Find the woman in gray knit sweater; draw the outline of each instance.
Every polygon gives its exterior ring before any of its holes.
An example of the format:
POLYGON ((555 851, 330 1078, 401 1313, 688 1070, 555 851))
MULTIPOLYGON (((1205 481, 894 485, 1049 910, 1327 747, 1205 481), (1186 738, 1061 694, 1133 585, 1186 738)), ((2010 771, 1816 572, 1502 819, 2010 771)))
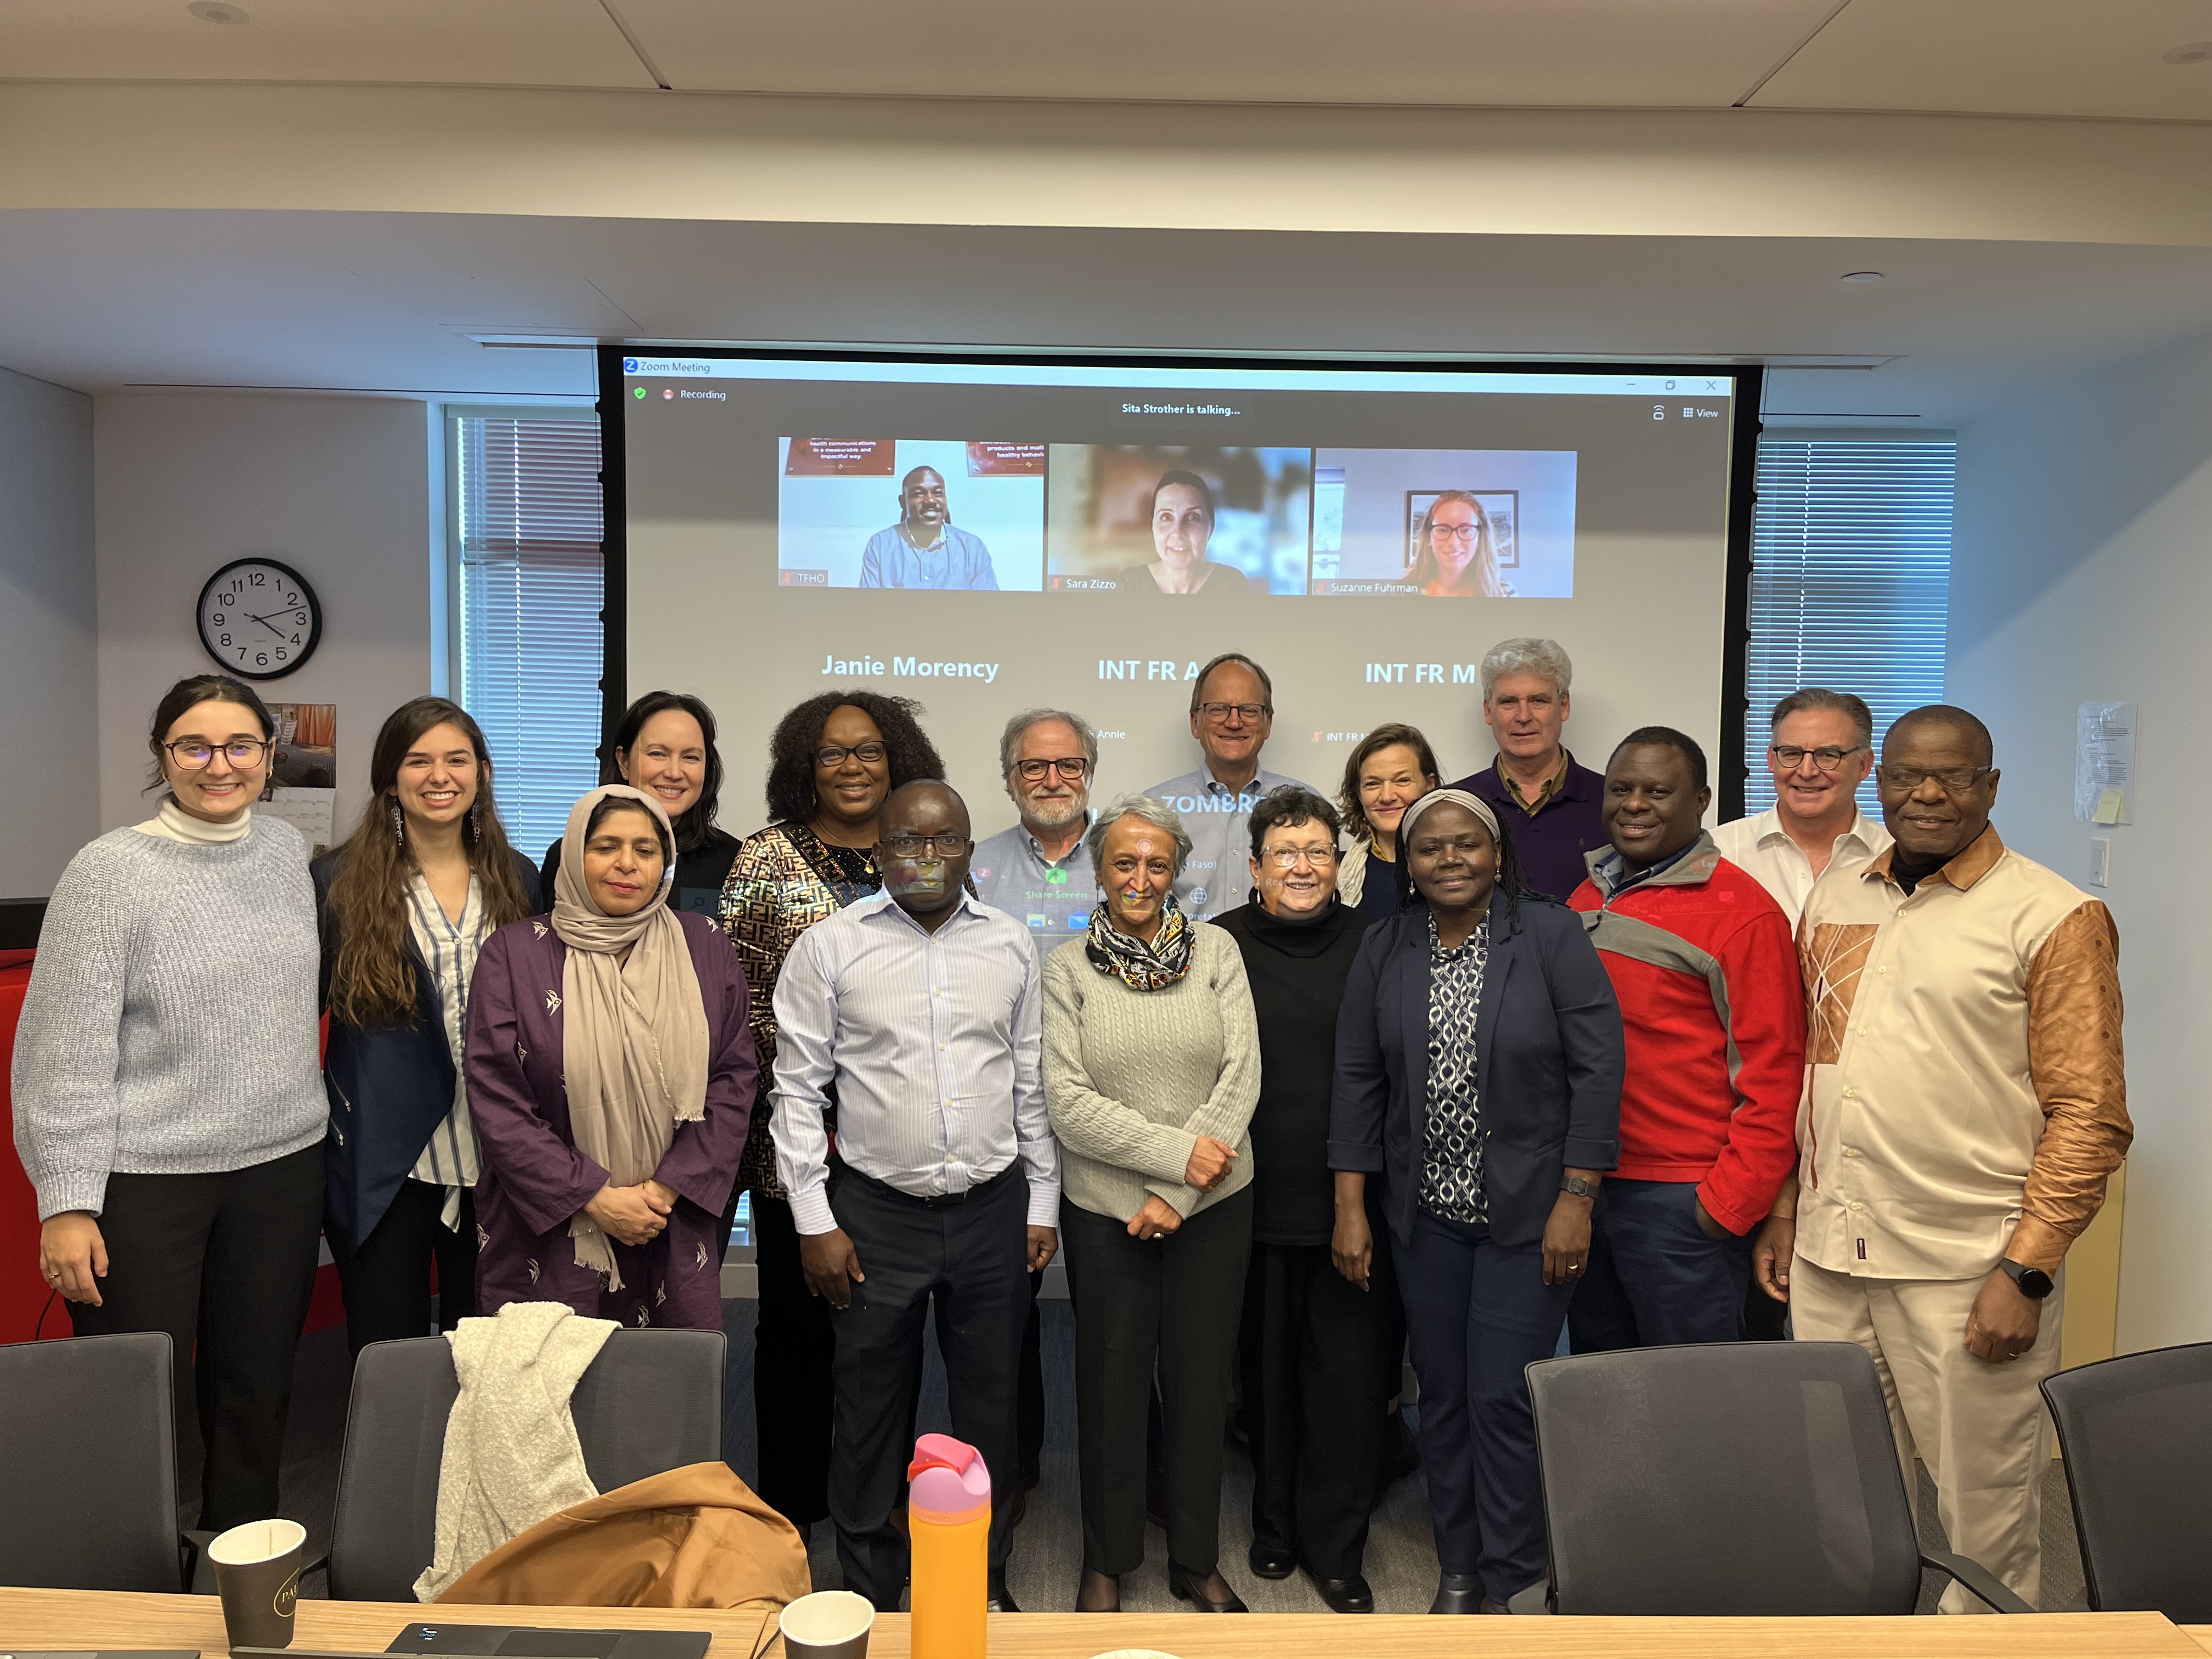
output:
POLYGON ((1192 847, 1174 810, 1150 797, 1124 797, 1101 812, 1087 836, 1103 896, 1086 936, 1057 948, 1044 964, 1043 1048, 1048 1108, 1063 1152, 1062 1236, 1077 1313, 1077 1395, 1085 1553, 1078 1611, 1118 1610, 1119 1576, 1142 1563, 1147 1402, 1158 1356, 1169 1473, 1169 1579, 1173 1594, 1210 1613, 1247 1610, 1217 1567, 1224 1413, 1252 1228, 1251 1162, 1247 1127, 1259 1094, 1257 1027, 1240 950, 1227 933, 1180 912, 1170 890, 1192 847))
POLYGON ((21 1018, 13 1063, 15 1144, 38 1195, 41 1276, 66 1300, 78 1335, 161 1330, 170 1336, 179 1382, 193 1365, 205 1454, 200 1527, 216 1530, 278 1514, 278 1477, 295 1347, 313 1288, 323 1201, 325 1106, 319 1055, 318 927, 306 844, 291 824, 250 814, 268 775, 271 718, 256 693, 234 678, 208 674, 178 682, 156 710, 149 741, 166 794, 156 818, 100 836, 74 857, 52 894, 21 1018))

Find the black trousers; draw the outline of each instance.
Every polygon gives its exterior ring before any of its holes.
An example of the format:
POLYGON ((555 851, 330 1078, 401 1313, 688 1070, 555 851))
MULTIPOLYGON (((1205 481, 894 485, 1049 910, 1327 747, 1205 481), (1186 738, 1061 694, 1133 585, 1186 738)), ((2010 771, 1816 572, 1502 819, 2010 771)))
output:
POLYGON ((324 1195, 323 1147, 320 1142, 297 1153, 234 1171, 191 1175, 110 1175, 99 1223, 110 1260, 109 1275, 100 1283, 103 1305, 69 1304, 78 1336, 165 1330, 173 1343, 178 1399, 192 1379, 204 1451, 200 1528, 215 1530, 278 1516, 280 1470, 296 1350, 314 1287, 324 1195))
MULTIPOLYGON (((1042 1454, 1046 1426, 1045 1390, 1042 1370, 1041 1317, 1038 1303, 1044 1275, 1038 1273, 1028 1274, 1028 1304, 1020 1352, 1017 1407, 1020 1488, 1024 1492, 1037 1486, 1042 1477, 1042 1454)), ((1026 1226, 1024 1241, 1026 1262, 1026 1226)))
POLYGON ((800 1263, 799 1240, 789 1203, 756 1188, 751 1194, 751 1218, 756 1248, 758 1313, 753 1362, 760 1497, 795 1525, 808 1526, 829 1516, 828 1483, 834 1419, 833 1367, 835 1343, 829 1304, 808 1291, 800 1263))
POLYGON ((955 1437, 975 1447, 993 1476, 994 1500, 988 1558, 992 1582, 1002 1583, 1012 1537, 1012 1502, 1019 1468, 1016 1378, 1031 1296, 1026 1268, 1027 1181, 1018 1166, 971 1192, 964 1203, 935 1207, 852 1170, 847 1170, 830 1199, 835 1218, 851 1240, 865 1278, 852 1284, 850 1306, 830 1316, 836 1340, 836 1427, 829 1492, 845 1587, 896 1612, 910 1566, 908 1538, 893 1521, 904 1503, 915 1404, 925 1360, 924 1327, 933 1310, 955 1437))
POLYGON ((476 1271, 478 1244, 471 1191, 462 1188, 458 1231, 447 1228, 441 1221, 445 1188, 410 1178, 404 1180, 379 1224, 356 1249, 343 1249, 333 1237, 332 1249, 343 1291, 349 1346, 356 1358, 369 1343, 424 1336, 432 1328, 431 1266, 437 1271, 435 1328, 447 1332, 477 1312, 476 1271))
POLYGON ((1249 1187, 1185 1220, 1174 1234, 1150 1242, 1131 1237, 1124 1221, 1062 1202, 1062 1231, 1076 1318, 1076 1384, 1085 1568, 1113 1576, 1134 1570, 1144 1559, 1146 1411, 1157 1359, 1167 1449, 1170 1560, 1201 1577, 1217 1569, 1224 1431, 1255 1203, 1249 1187))
POLYGON ((1370 1290, 1364 1291, 1336 1273, 1328 1245, 1285 1245, 1254 1242, 1246 1279, 1239 1343, 1244 1413, 1255 1470, 1252 1526, 1255 1546, 1291 1552, 1316 1577, 1349 1578, 1360 1574, 1370 1509, 1380 1488, 1388 1402, 1398 1391, 1396 1284, 1391 1271, 1387 1228, 1377 1227, 1370 1290))

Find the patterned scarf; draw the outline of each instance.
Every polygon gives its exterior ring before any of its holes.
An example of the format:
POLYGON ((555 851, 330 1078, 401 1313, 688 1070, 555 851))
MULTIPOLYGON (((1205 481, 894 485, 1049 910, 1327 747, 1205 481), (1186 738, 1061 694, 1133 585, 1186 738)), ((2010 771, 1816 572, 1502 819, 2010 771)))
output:
POLYGON ((1099 973, 1118 977, 1133 991, 1148 992, 1170 986, 1186 975, 1193 961, 1195 931, 1170 894, 1166 896, 1160 927, 1150 943, 1113 928, 1107 918, 1107 905, 1101 902, 1091 912, 1085 948, 1086 957, 1099 973))

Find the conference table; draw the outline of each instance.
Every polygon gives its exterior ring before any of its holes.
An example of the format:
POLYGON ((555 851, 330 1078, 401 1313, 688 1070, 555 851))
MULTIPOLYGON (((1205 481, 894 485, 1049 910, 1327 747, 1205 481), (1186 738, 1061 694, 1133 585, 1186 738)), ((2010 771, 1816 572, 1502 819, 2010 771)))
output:
MULTIPOLYGON (((1456 1619, 1386 1615, 1269 1614, 1216 1618, 1172 1613, 1110 1614, 1028 1613, 990 1616, 988 1645, 993 1659, 1088 1659, 1116 1649, 1148 1648, 1185 1659, 1332 1659, 1347 1640, 1381 1659, 1763 1659, 1788 1654, 1834 1659, 2201 1659, 2212 1654, 2212 1626, 2179 1627, 2155 1613, 1897 1619, 1456 1619)), ((0 1589, 0 1655, 12 1648, 195 1648, 211 1659, 227 1653, 220 1607, 212 1597, 0 1589)), ((754 1659, 773 1629, 759 1612, 501 1607, 443 1609, 447 1621, 562 1627, 709 1630, 714 1638, 708 1659, 754 1659)), ((294 1646, 379 1653, 404 1626, 425 1616, 421 1605, 301 1601, 294 1646)), ((868 1659, 908 1659, 908 1617, 879 1615, 871 1638, 868 1659)), ((759 1659, 781 1659, 778 1644, 759 1659)))

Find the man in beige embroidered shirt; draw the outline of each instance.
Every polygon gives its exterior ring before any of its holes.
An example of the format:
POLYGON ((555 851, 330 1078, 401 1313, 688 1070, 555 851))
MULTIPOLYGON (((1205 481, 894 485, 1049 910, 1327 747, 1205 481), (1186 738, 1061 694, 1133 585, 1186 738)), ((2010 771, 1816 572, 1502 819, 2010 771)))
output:
MULTIPOLYGON (((1981 1562, 2033 1606, 2040 1592, 2040 1486, 2052 1452, 2039 1386, 2059 1362, 2063 1257, 2097 1212, 2133 1133, 2125 1105, 2116 930, 2107 909, 2052 872, 2006 848, 1988 821, 1999 782, 1988 730, 1967 711, 1937 704, 1906 714, 1885 735, 1876 788, 1896 846, 1861 866, 1838 866, 1812 890, 1798 933, 1811 1020, 1792 1262, 1782 1280, 1797 1339, 1860 1341, 1882 1370, 1909 1488, 1915 1448, 1930 1472, 1951 1548, 1981 1562)), ((1787 1191, 1765 1230, 1787 1238, 1787 1191)), ((1945 1594, 1944 1612, 1978 1607, 1954 1586, 1945 1594)))

